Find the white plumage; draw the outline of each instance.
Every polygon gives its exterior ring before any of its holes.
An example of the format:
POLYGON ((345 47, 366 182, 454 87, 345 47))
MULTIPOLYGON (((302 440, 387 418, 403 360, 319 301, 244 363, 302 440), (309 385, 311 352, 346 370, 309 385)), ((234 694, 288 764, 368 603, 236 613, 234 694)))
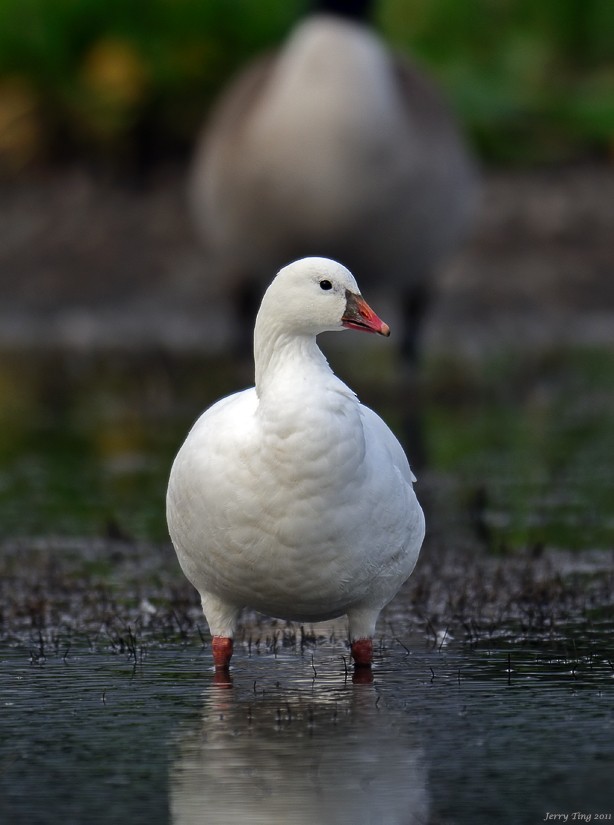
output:
MULTIPOLYGON (((399 442, 381 419, 358 401, 354 393, 333 373, 316 342, 317 333, 349 327, 388 335, 388 328, 365 303, 349 270, 325 258, 306 258, 281 269, 263 298, 254 333, 255 387, 219 400, 200 417, 177 455, 171 472, 167 500, 168 526, 182 569, 201 595, 204 612, 214 638, 232 639, 242 607, 249 607, 279 618, 311 622, 347 614, 351 643, 372 638, 379 613, 413 571, 424 535, 424 518, 411 484, 415 480, 399 442)), ((216 666, 228 666, 229 653, 216 661, 216 666)))

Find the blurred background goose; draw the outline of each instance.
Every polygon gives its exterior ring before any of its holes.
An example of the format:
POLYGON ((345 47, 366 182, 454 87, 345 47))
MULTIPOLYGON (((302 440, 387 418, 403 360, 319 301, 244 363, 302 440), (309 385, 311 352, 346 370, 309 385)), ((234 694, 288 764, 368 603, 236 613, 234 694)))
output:
POLYGON ((454 118, 433 82, 404 57, 393 54, 369 26, 371 0, 320 0, 294 28, 278 51, 256 59, 229 85, 214 108, 197 147, 190 183, 191 210, 212 272, 234 295, 241 328, 250 329, 263 290, 271 273, 289 261, 308 255, 322 255, 342 261, 372 293, 385 288, 400 308, 401 348, 408 362, 415 359, 420 327, 434 286, 433 275, 464 235, 471 216, 476 186, 475 169, 454 118))

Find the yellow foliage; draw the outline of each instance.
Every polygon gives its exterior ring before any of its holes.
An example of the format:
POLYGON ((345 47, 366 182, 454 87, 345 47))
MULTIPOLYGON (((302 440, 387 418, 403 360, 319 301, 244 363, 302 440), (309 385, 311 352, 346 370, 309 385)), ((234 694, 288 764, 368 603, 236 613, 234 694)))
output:
POLYGON ((26 79, 18 75, 0 78, 0 170, 6 173, 19 172, 40 154, 43 141, 36 93, 26 79))
POLYGON ((138 103, 146 93, 149 83, 148 73, 144 62, 132 44, 115 38, 103 38, 95 43, 86 56, 82 68, 82 79, 86 87, 96 96, 109 105, 120 107, 131 107, 138 103))

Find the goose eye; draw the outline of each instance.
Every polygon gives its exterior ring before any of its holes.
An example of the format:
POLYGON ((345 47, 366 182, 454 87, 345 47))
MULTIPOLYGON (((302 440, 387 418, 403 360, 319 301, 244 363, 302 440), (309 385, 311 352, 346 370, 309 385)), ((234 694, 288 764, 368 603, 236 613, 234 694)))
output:
POLYGON ((328 280, 324 280, 320 281, 320 286, 322 290, 330 290, 332 287, 332 283, 328 280))

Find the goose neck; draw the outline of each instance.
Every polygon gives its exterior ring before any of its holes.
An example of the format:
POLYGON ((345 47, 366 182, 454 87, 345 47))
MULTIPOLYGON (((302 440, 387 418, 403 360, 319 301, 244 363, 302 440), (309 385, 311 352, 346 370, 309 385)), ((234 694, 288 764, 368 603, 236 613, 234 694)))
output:
POLYGON ((318 380, 318 377, 333 375, 325 358, 318 346, 314 334, 289 333, 272 325, 257 324, 254 336, 255 380, 256 391, 260 398, 272 388, 295 383, 295 378, 303 382, 307 380, 318 380))

